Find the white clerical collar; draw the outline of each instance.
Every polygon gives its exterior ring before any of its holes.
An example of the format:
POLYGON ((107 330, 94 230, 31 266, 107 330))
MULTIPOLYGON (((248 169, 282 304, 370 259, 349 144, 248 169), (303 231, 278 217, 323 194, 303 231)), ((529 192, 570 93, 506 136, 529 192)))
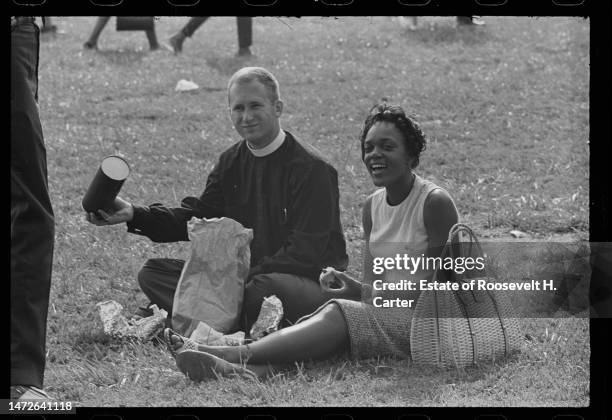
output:
POLYGON ((255 149, 250 145, 248 141, 246 143, 248 148, 254 156, 259 157, 263 157, 269 155, 278 149, 284 142, 286 135, 284 131, 280 128, 279 133, 273 141, 269 144, 263 148, 259 149, 255 149))

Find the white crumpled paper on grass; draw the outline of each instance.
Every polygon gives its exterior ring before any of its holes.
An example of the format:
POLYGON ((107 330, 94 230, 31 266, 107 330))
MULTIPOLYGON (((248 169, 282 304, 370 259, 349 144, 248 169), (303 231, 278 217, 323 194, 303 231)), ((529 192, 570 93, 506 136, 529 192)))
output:
POLYGON ((122 314, 124 306, 113 300, 96 303, 103 326, 104 333, 109 336, 119 338, 129 338, 147 341, 151 339, 164 329, 167 313, 164 309, 158 309, 157 305, 152 305, 153 315, 139 320, 128 319, 122 314))
POLYGON ((177 82, 176 88, 175 86, 175 91, 180 92, 184 92, 193 91, 199 89, 199 86, 195 83, 191 81, 183 79, 182 79, 177 82))

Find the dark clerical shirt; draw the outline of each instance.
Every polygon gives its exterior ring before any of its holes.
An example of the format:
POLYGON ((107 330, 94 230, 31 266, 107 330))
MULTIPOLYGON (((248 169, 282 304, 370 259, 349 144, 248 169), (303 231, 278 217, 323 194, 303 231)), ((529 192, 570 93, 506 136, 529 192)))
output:
POLYGON ((128 225, 128 231, 146 236, 155 242, 171 242, 188 240, 187 222, 191 217, 204 218, 229 217, 239 222, 245 227, 253 229, 254 238, 251 244, 251 275, 276 272, 300 275, 317 279, 322 268, 331 266, 344 271, 348 263, 345 242, 340 222, 337 171, 311 146, 299 142, 287 131, 286 137, 282 145, 269 155, 257 157, 248 148, 245 140, 238 142, 223 152, 208 178, 205 189, 200 197, 188 197, 182 200, 181 207, 171 208, 155 203, 148 206, 134 206, 134 218, 128 225))

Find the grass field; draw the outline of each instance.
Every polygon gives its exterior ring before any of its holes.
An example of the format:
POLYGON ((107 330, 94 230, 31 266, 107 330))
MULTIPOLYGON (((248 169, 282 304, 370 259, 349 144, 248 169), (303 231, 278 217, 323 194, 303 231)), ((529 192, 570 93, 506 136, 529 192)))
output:
MULTIPOLYGON (((57 397, 90 406, 586 406, 589 402, 589 322, 585 319, 521 319, 524 331, 530 338, 516 357, 464 370, 434 370, 395 360, 336 361, 302 364, 262 383, 226 379, 197 385, 185 379, 164 347, 151 343, 138 345, 107 339, 100 331, 95 303, 112 298, 131 311, 146 302, 134 276, 147 257, 188 257, 188 244, 157 244, 127 233, 124 227, 97 228, 85 222, 80 201, 102 157, 120 152, 133 168, 121 196, 138 204, 158 202, 176 206, 185 195, 199 195, 218 154, 237 139, 227 113, 225 87, 230 75, 245 64, 267 67, 278 77, 284 102, 283 127, 321 150, 339 171, 342 215, 350 257, 349 272, 360 275, 361 205, 374 188, 360 160, 358 134, 369 107, 384 97, 414 114, 430 140, 417 172, 445 187, 456 201, 462 220, 470 224, 481 237, 510 240, 509 231, 516 228, 539 240, 579 239, 588 236, 589 21, 576 18, 484 17, 488 25, 474 30, 455 27, 452 17, 421 18, 421 29, 407 33, 390 17, 296 18, 255 18, 253 53, 249 60, 233 58, 237 47, 235 19, 228 17, 210 19, 185 45, 179 57, 165 50, 149 52, 144 33, 115 32, 113 20, 99 38, 100 52, 81 49, 95 21, 95 17, 67 17, 54 19, 63 33, 42 39, 40 57, 40 109, 47 146, 50 192, 56 216, 56 243, 48 328, 48 351, 45 387, 57 397), (173 90, 180 79, 190 80, 201 86, 196 92, 180 93, 173 90)), ((158 37, 163 40, 183 24, 186 18, 170 17, 156 21, 158 37)))

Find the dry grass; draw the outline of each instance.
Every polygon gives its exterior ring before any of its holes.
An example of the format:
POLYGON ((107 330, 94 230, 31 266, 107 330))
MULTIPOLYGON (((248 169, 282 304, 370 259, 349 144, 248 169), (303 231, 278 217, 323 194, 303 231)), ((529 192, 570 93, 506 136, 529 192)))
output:
MULTIPOLYGON (((523 319, 524 331, 530 335, 521 354, 506 362, 494 362, 463 371, 430 370, 397 360, 335 361, 305 364, 260 384, 234 379, 196 385, 184 379, 163 347, 152 343, 137 345, 111 340, 100 335, 94 303, 113 298, 130 311, 145 302, 134 275, 147 257, 187 257, 187 244, 153 244, 144 238, 128 235, 123 227, 99 229, 84 222, 80 201, 102 157, 116 152, 125 155, 133 170, 121 193, 126 199, 143 204, 159 201, 175 206, 183 196, 199 194, 218 154, 237 139, 227 116, 225 86, 230 73, 244 64, 268 67, 279 78, 285 103, 283 127, 319 148, 339 170, 342 217, 349 247, 350 271, 359 275, 361 240, 360 215, 362 201, 374 189, 360 160, 357 137, 368 108, 382 98, 401 104, 418 118, 430 140, 418 172, 446 187, 455 200, 463 220, 484 236, 507 237, 509 229, 520 229, 539 239, 560 233, 584 235, 588 229, 588 86, 589 22, 574 18, 486 18, 488 25, 471 32, 453 28, 453 18, 423 18, 423 29, 405 33, 392 18, 255 18, 253 58, 246 61, 231 58, 237 48, 234 18, 212 18, 185 44, 183 55, 176 57, 165 51, 150 53, 143 33, 116 33, 110 23, 100 38, 100 52, 81 50, 93 25, 94 17, 64 17, 54 21, 65 34, 42 39, 40 75, 40 106, 48 152, 49 184, 57 222, 56 246, 49 318, 46 388, 60 398, 89 406, 492 406, 586 406, 589 402, 589 322, 584 319, 523 319), (195 93, 179 94, 173 89, 179 79, 190 79, 201 86, 195 93)), ((164 17, 156 23, 160 40, 178 29, 185 19, 164 17)))

